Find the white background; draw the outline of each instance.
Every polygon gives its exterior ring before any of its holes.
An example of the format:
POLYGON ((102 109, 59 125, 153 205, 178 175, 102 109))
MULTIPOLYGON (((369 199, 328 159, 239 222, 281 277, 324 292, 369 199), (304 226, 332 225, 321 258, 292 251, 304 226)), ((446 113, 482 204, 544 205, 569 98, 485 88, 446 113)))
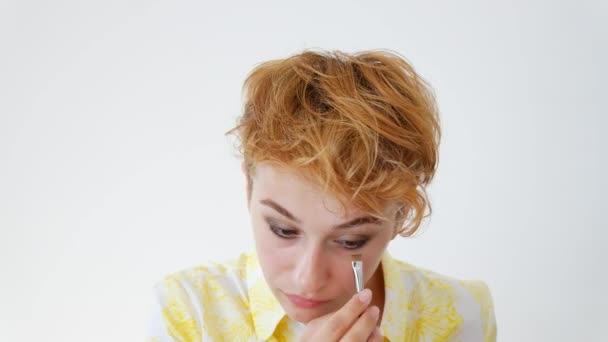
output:
POLYGON ((0 11, 0 341, 142 341, 143 327, 153 284, 165 274, 209 260, 225 260, 252 245, 242 177, 232 144, 223 134, 233 126, 241 108, 241 85, 248 71, 263 60, 285 57, 306 48, 340 49, 349 52, 383 47, 402 53, 436 90, 444 131, 437 177, 430 191, 434 212, 419 238, 395 240, 389 248, 395 257, 448 275, 486 280, 492 290, 501 341, 604 341, 608 311, 606 190, 607 122, 605 107, 608 51, 607 6, 599 1, 442 2, 370 1, 229 2, 179 1, 1 1, 0 11))

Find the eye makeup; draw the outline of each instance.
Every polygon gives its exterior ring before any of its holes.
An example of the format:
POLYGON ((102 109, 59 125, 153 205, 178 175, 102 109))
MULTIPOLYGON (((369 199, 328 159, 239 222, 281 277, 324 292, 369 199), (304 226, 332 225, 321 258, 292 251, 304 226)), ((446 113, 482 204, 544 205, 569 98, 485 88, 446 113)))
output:
MULTIPOLYGON (((296 229, 290 227, 279 223, 271 218, 265 217, 264 219, 270 231, 275 235, 280 238, 285 239, 292 239, 296 238, 300 235, 300 231, 296 229)), ((359 249, 365 246, 372 237, 368 235, 353 235, 348 237, 336 238, 333 242, 345 250, 349 250, 351 251, 359 249)))

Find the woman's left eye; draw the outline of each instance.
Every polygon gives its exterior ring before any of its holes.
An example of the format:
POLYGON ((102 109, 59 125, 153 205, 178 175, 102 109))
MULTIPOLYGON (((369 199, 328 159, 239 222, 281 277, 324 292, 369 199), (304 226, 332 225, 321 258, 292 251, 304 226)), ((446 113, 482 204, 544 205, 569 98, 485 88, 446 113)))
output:
POLYGON ((354 241, 350 240, 336 240, 336 242, 346 249, 357 249, 363 247, 367 241, 367 239, 363 240, 358 240, 354 241))

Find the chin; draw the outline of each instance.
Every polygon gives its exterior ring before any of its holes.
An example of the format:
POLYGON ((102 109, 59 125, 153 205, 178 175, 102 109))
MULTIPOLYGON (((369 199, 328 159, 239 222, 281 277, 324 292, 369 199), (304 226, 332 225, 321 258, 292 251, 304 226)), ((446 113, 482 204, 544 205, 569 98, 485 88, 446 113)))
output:
POLYGON ((301 323, 307 324, 310 321, 322 316, 327 313, 316 310, 312 310, 296 308, 289 308, 289 310, 286 310, 287 315, 292 319, 301 323))

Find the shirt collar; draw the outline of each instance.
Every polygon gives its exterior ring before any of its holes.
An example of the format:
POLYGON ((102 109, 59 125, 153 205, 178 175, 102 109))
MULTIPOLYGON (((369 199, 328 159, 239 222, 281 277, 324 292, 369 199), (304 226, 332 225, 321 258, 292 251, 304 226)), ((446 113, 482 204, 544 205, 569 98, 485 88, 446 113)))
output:
POLYGON ((269 339, 273 334, 277 326, 286 314, 278 301, 268 286, 266 282, 258 262, 257 254, 254 251, 247 254, 246 275, 246 279, 249 302, 249 307, 256 333, 258 339, 265 340, 269 339))

